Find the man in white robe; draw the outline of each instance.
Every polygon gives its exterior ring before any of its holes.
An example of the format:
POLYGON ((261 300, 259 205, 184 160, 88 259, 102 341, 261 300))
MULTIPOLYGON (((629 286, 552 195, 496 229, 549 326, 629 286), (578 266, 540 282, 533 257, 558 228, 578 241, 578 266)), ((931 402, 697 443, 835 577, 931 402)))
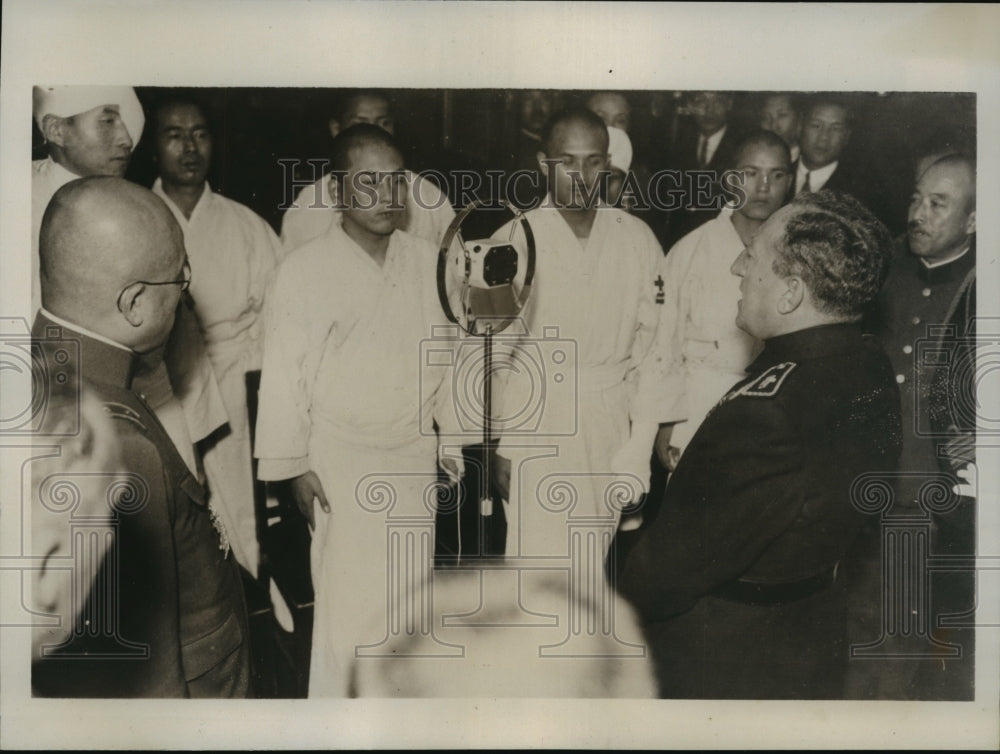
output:
MULTIPOLYGON (((138 141, 145 123, 144 112, 132 87, 74 86, 35 86, 33 90, 33 117, 48 145, 49 156, 32 164, 32 197, 33 311, 42 307, 39 267, 38 239, 44 213, 50 199, 59 188, 76 178, 100 175, 122 177, 126 171, 134 143, 138 141)), ((167 376, 183 410, 191 442, 199 443, 227 422, 225 407, 193 313, 186 300, 182 299, 163 358, 150 359, 160 378, 167 376)))
MULTIPOLYGON (((549 175, 549 193, 545 205, 526 213, 537 245, 535 278, 526 312, 527 336, 519 339, 500 374, 498 417, 501 433, 497 472, 498 490, 508 501, 507 557, 566 559, 577 555, 573 527, 595 525, 596 545, 589 541, 586 568, 601 571, 624 504, 635 502, 648 489, 653 442, 659 425, 684 418, 683 382, 675 376, 670 363, 677 352, 657 335, 662 303, 658 285, 664 255, 650 228, 627 212, 598 203, 598 177, 608 166, 608 132, 601 118, 586 110, 557 116, 547 127, 539 162, 549 175), (537 402, 539 423, 527 422, 537 402)), ((594 573, 579 573, 579 578, 594 579, 594 573)), ((495 237, 506 237, 505 227, 495 237)))
MULTIPOLYGON (((282 219, 281 236, 285 249, 289 251, 326 232, 332 223, 339 222, 340 214, 330 192, 330 176, 327 172, 318 180, 302 189, 296 196, 294 202, 286 211, 282 219)), ((455 214, 448 199, 432 181, 405 170, 408 191, 399 197, 405 209, 399 228, 439 246, 455 214)), ((340 116, 329 121, 330 134, 335 138, 342 129, 361 123, 375 124, 393 135, 394 121, 388 100, 382 95, 374 92, 362 92, 346 100, 340 116)))
POLYGON ((676 329, 676 340, 682 344, 682 371, 686 389, 688 415, 686 420, 660 432, 657 445, 658 453, 666 468, 672 469, 708 412, 733 384, 745 378, 745 369, 760 350, 761 342, 736 326, 737 303, 740 298, 739 279, 731 274, 730 268, 760 226, 781 206, 788 191, 792 174, 788 146, 775 134, 761 130, 748 136, 738 148, 736 168, 744 177, 737 184, 743 195, 717 217, 688 234, 672 247, 665 260, 664 279, 671 307, 665 308, 662 326, 676 329))
POLYGON ((386 633, 371 634, 372 613, 383 609, 415 579, 423 579, 432 565, 438 446, 432 422, 452 427, 454 412, 449 406, 451 368, 423 362, 420 342, 434 336, 433 326, 447 324, 436 295, 436 247, 397 228, 400 210, 393 209, 392 192, 406 189, 394 183, 402 169, 402 159, 389 134, 369 125, 357 125, 340 133, 333 147, 333 168, 348 172, 333 188, 341 198, 343 222, 331 225, 325 234, 290 253, 280 265, 266 308, 263 365, 257 431, 258 477, 267 481, 289 480, 294 499, 314 527, 311 560, 316 599, 309 696, 347 696, 351 664, 361 646, 378 644, 386 633), (413 524, 422 532, 408 566, 418 570, 390 583, 400 566, 389 546, 393 525, 413 524), (376 203, 357 189, 364 181, 364 190, 378 193, 376 203), (324 512, 313 512, 316 498, 324 512))
POLYGON ((276 234, 264 220, 245 206, 214 192, 206 179, 212 155, 212 137, 204 112, 196 103, 180 100, 161 102, 156 112, 155 133, 159 175, 151 189, 166 203, 182 229, 192 273, 190 292, 195 312, 225 404, 230 429, 205 453, 204 461, 212 495, 223 518, 236 559, 254 576, 259 565, 245 373, 261 368, 261 310, 281 247, 276 234))

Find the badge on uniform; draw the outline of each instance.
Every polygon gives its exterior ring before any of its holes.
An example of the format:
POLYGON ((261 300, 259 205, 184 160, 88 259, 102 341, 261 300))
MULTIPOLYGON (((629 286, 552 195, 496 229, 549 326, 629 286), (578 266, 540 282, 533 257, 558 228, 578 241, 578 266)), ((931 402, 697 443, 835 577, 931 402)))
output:
POLYGON ((127 405, 121 403, 110 401, 106 401, 103 407, 106 414, 112 418, 116 419, 120 419, 132 422, 144 431, 148 431, 139 413, 127 405))
POLYGON ((786 379, 796 366, 795 362, 782 362, 767 369, 756 378, 745 384, 730 391, 719 401, 719 405, 740 396, 765 398, 772 397, 777 394, 786 379))
POLYGON ((655 303, 662 306, 665 302, 665 283, 661 275, 659 275, 654 282, 654 286, 658 289, 655 298, 655 303))

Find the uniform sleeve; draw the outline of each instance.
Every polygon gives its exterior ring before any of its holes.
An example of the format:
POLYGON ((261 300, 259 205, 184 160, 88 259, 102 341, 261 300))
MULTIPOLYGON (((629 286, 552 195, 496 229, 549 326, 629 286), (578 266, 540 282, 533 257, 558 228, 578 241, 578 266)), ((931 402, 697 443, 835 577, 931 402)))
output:
POLYGON ((299 260, 291 258, 279 268, 273 288, 264 308, 264 328, 261 382, 259 396, 255 455, 259 460, 258 477, 268 482, 296 476, 308 470, 308 451, 311 425, 309 415, 314 376, 311 372, 309 354, 322 346, 311 333, 310 324, 316 320, 316 312, 309 312, 315 300, 305 295, 299 279, 302 265, 293 264, 299 260))
POLYGON ((759 557, 765 549, 795 521, 806 498, 808 481, 804 476, 800 442, 785 410, 769 398, 741 398, 724 405, 717 410, 726 410, 727 421, 703 425, 700 445, 690 447, 669 482, 662 507, 630 553, 620 577, 621 590, 648 619, 661 619, 687 610, 699 598, 743 574, 759 557))
POLYGON ((638 313, 637 331, 631 361, 637 365, 638 374, 637 385, 630 407, 631 421, 654 421, 658 423, 670 423, 684 420, 687 415, 681 344, 681 319, 678 315, 680 303, 680 280, 671 267, 670 255, 665 257, 650 231, 647 238, 648 281, 641 294, 638 313))

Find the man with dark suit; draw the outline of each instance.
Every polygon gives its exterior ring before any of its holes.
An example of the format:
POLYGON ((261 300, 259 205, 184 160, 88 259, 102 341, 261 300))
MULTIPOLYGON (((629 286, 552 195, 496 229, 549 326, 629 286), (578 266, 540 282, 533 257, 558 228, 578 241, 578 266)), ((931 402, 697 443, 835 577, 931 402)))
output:
POLYGON ((725 395, 696 432, 669 481, 664 502, 625 560, 618 585, 644 617, 664 696, 679 698, 837 698, 847 657, 843 588, 837 577, 838 566, 863 521, 852 505, 852 483, 867 470, 893 468, 899 452, 899 399, 889 361, 876 342, 862 335, 859 319, 885 278, 892 244, 885 228, 853 198, 831 192, 807 193, 771 215, 731 268, 742 280, 736 325, 764 341, 763 351, 747 369, 748 375, 725 395))
POLYGON ((105 697, 245 697, 249 688, 249 646, 245 607, 239 572, 207 501, 200 463, 163 363, 163 353, 182 294, 191 283, 181 230, 164 203, 148 190, 116 177, 93 177, 70 182, 55 193, 44 214, 40 236, 42 307, 32 331, 43 364, 48 343, 76 343, 79 356, 71 375, 100 398, 115 427, 122 450, 121 466, 131 480, 110 503, 117 517, 114 543, 100 568, 70 638, 60 645, 43 647, 33 663, 33 688, 35 695, 105 697))
POLYGON ((720 180, 722 173, 733 168, 742 136, 730 121, 733 99, 731 93, 711 91, 692 92, 687 102, 691 123, 679 130, 676 144, 668 161, 669 168, 680 172, 681 187, 684 191, 683 207, 669 213, 664 244, 667 249, 686 234, 717 216, 725 203, 720 180))

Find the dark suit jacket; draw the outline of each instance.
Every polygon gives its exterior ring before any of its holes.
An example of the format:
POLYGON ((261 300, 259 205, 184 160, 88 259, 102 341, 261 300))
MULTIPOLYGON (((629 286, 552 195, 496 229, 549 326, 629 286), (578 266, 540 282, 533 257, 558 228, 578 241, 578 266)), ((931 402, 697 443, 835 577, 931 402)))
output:
MULTIPOLYGON (((851 159, 839 161, 837 168, 822 188, 850 194, 863 204, 894 233, 899 231, 901 222, 905 223, 905 217, 898 217, 898 211, 884 185, 873 172, 851 159)), ((789 201, 795 194, 795 180, 789 188, 789 201)), ((793 176, 797 176, 799 160, 793 166, 793 176)))
POLYGON ((39 313, 32 332, 39 365, 60 363, 47 358, 50 344, 68 341, 77 344, 80 361, 71 371, 55 370, 80 381, 103 402, 119 436, 124 470, 131 474, 129 487, 120 488, 112 503, 118 515, 114 542, 83 605, 82 620, 65 645, 43 649, 43 658, 33 658, 33 692, 42 696, 125 697, 245 697, 249 689, 249 636, 241 581, 234 559, 221 551, 219 535, 212 522, 205 489, 190 472, 166 432, 138 390, 136 354, 58 325, 39 313))

